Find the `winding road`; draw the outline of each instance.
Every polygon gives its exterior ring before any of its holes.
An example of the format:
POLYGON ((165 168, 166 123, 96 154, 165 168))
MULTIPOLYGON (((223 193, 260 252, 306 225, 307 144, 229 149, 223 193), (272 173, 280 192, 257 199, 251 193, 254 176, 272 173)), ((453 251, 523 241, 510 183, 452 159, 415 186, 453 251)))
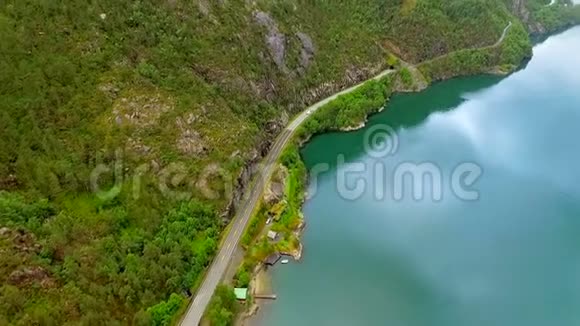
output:
MULTIPOLYGON (((204 280, 198 289, 195 296, 181 322, 185 326, 198 326, 217 286, 221 281, 224 275, 254 210, 275 168, 277 160, 297 129, 310 115, 323 106, 342 95, 349 93, 363 85, 365 81, 331 96, 309 107, 294 119, 282 132, 261 164, 258 175, 256 176, 249 192, 245 193, 242 206, 235 216, 231 223, 231 228, 222 244, 221 248, 208 269, 204 280)), ((512 22, 508 23, 498 41, 489 47, 497 47, 503 42, 509 30, 512 26, 512 22)), ((370 80, 377 80, 395 71, 396 70, 385 70, 370 80)))
MULTIPOLYGON (((508 32, 514 24, 510 21, 506 27, 504 29, 499 39, 492 45, 476 48, 471 48, 474 49, 489 49, 498 47, 502 44, 506 37, 508 32)), ((417 65, 419 65, 424 64, 436 61, 448 56, 451 54, 456 52, 457 51, 452 51, 454 52, 447 53, 433 58, 425 61, 417 65)))
POLYGON ((509 23, 504 29, 500 38, 495 44, 490 47, 494 48, 492 47, 498 47, 504 40, 507 35, 507 33, 512 26, 513 25, 511 21, 509 23))
MULTIPOLYGON (((218 253, 214 259, 208 270, 204 280, 198 289, 195 296, 181 322, 181 325, 188 326, 198 326, 216 288, 222 279, 237 247, 253 212, 275 168, 276 163, 284 148, 291 139, 293 134, 296 130, 310 115, 323 106, 342 95, 349 93, 363 85, 366 81, 335 94, 309 107, 294 119, 282 132, 276 140, 270 151, 262 163, 257 176, 255 178, 250 190, 244 197, 242 206, 235 216, 231 223, 231 228, 221 246, 218 253)), ((386 70, 369 80, 377 80, 385 76, 394 72, 396 70, 386 70)))

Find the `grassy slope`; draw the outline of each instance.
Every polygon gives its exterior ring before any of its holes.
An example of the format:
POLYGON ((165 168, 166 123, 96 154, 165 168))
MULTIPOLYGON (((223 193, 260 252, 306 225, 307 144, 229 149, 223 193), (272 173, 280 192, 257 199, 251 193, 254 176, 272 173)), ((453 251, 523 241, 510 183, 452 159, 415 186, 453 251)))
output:
POLYGON ((399 11, 393 9, 391 20, 388 27, 388 38, 392 44, 389 48, 393 49, 405 60, 412 63, 418 63, 459 49, 480 47, 492 44, 498 39, 511 16, 505 5, 499 0, 451 0, 447 1, 416 1, 412 10, 407 9, 399 11))
POLYGON ((498 68, 505 72, 510 72, 517 68, 525 58, 531 56, 531 43, 524 27, 521 23, 516 22, 507 33, 505 38, 502 43, 497 46, 483 47, 484 48, 459 50, 433 60, 426 61, 418 65, 419 70, 428 81, 433 81, 442 80, 457 76, 474 74, 485 73, 498 68))
MULTIPOLYGON (((343 1, 256 1, 255 8, 241 0, 229 0, 222 6, 213 1, 74 1, 5 1, 0 8, 0 171, 0 207, 0 226, 8 226, 13 232, 0 237, 0 284, 0 324, 119 323, 162 323, 177 310, 182 295, 195 286, 213 254, 223 224, 217 213, 226 205, 224 197, 206 198, 195 182, 209 163, 217 162, 227 175, 237 176, 243 164, 253 156, 252 150, 273 135, 267 131, 271 121, 279 120, 282 112, 297 113, 316 88, 319 96, 350 83, 348 75, 361 78, 384 65, 389 50, 415 63, 450 51, 494 43, 510 16, 497 0, 444 1, 353 0, 343 1), (268 11, 286 38, 286 64, 291 73, 281 72, 272 61, 264 41, 265 28, 256 24, 251 16, 255 10, 268 11), (120 193, 113 199, 100 199, 91 193, 91 172, 100 163, 112 168, 122 159, 120 193), (173 188, 190 193, 189 197, 164 196, 157 184, 168 167, 187 176, 173 188), (313 62, 303 75, 297 73, 301 44, 295 33, 304 32, 312 38, 316 51, 313 62), (141 185, 134 192, 134 175, 143 174, 141 185), (179 145, 184 142, 198 149, 188 152, 179 145), (35 275, 25 274, 38 266, 44 271, 35 275)), ((360 117, 362 112, 352 110, 336 115, 338 125, 360 117)), ((116 180, 110 170, 100 183, 107 188, 116 180)), ((220 188, 219 178, 210 178, 210 185, 220 188)))
MULTIPOLYGON (((269 59, 264 39, 264 29, 253 22, 252 10, 269 10, 275 18, 285 16, 286 6, 260 5, 256 8, 247 7, 244 1, 229 1, 227 6, 210 5, 206 16, 195 1, 150 2, 107 1, 91 4, 81 1, 13 1, 0 8, 0 86, 0 125, 0 181, 2 188, 22 195, 0 194, 0 223, 12 229, 22 228, 34 234, 40 252, 26 252, 12 249, 12 234, 2 244, 2 259, 11 262, 1 266, 0 315, 6 322, 28 324, 34 321, 60 324, 65 320, 100 323, 130 323, 134 318, 147 321, 146 311, 174 293, 181 295, 196 284, 202 269, 211 257, 222 225, 215 212, 223 208, 226 200, 205 198, 190 180, 196 180, 208 162, 218 162, 230 175, 237 176, 243 161, 252 156, 251 150, 268 135, 263 132, 268 122, 276 118, 308 88, 328 81, 341 80, 348 68, 380 62, 382 50, 370 41, 380 33, 363 22, 378 20, 376 8, 364 2, 317 8, 307 17, 279 21, 279 29, 289 37, 288 66, 294 68, 298 51, 294 32, 302 31, 311 35, 317 48, 316 62, 303 78, 284 75, 269 59), (121 153, 126 177, 120 194, 112 200, 101 200, 90 193, 90 173, 99 162, 114 168, 117 150, 121 153), (163 195, 156 186, 162 169, 177 161, 188 178, 180 188, 194 194, 190 204, 163 195), (206 149, 200 154, 181 153, 176 145, 181 136, 180 124, 193 120, 186 128, 198 134, 206 149), (28 283, 8 281, 9 274, 41 266, 49 276, 50 286, 37 286, 42 280, 31 279, 28 283), (143 164, 145 171, 138 198, 133 196, 133 178, 136 168, 143 164), (45 203, 49 208, 42 218, 30 214, 45 203), (328 20, 312 19, 321 12, 328 20), (126 116, 139 117, 128 123, 126 116), (45 197, 48 202, 35 203, 45 197), (346 17, 347 12, 360 14, 346 17)), ((159 310, 172 310, 165 304, 149 310, 154 318, 159 310)))
POLYGON ((530 18, 532 22, 537 23, 545 29, 547 33, 552 33, 573 25, 580 23, 580 6, 572 7, 566 6, 572 3, 570 0, 558 0, 556 5, 548 6, 551 1, 543 0, 529 0, 526 4, 531 14, 530 18))

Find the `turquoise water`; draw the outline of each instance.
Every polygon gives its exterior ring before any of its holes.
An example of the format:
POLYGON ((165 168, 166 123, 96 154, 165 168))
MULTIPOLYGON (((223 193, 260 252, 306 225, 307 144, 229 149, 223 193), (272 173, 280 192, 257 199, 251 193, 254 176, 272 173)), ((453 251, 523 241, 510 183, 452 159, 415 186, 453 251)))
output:
MULTIPOLYGON (((405 325, 452 326, 527 325, 580 325, 580 147, 578 134, 580 120, 580 27, 551 38, 534 48, 534 57, 526 68, 504 79, 493 77, 477 77, 454 80, 438 84, 421 93, 394 96, 385 111, 372 117, 365 129, 349 133, 333 133, 316 137, 302 150, 305 161, 310 169, 328 162, 330 170, 318 176, 304 207, 307 225, 303 238, 305 250, 302 262, 277 266, 273 272, 274 289, 279 299, 261 312, 262 325, 405 325), (407 179, 402 200, 395 200, 392 174, 402 163, 430 163, 440 171, 443 183, 441 201, 428 195, 421 200, 414 199, 407 179), (386 171, 384 177, 370 169, 356 175, 368 185, 360 198, 350 200, 341 195, 336 177, 346 169, 335 162, 341 154, 348 163, 361 163, 368 168, 380 164, 386 171), (372 127, 388 125, 394 129, 397 146, 387 156, 376 158, 365 151, 365 136, 372 127), (466 162, 476 163, 484 173, 465 190, 479 193, 478 200, 465 200, 458 197, 450 179, 458 165, 466 162), (383 189, 381 199, 377 200, 377 189, 383 189)), ((426 182, 426 194, 432 183, 426 182)))

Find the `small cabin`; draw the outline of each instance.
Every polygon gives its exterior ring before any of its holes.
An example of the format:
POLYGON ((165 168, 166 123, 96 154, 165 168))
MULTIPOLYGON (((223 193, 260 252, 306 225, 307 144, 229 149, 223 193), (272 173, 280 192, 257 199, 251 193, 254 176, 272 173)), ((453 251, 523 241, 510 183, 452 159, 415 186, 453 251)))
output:
POLYGON ((266 266, 273 266, 281 259, 281 255, 277 253, 272 253, 274 254, 269 255, 264 262, 266 266))
POLYGON ((235 288, 234 291, 235 295, 237 300, 243 301, 247 300, 248 290, 247 288, 235 288))
POLYGON ((278 233, 274 231, 271 230, 267 232, 267 236, 270 240, 275 241, 277 239, 278 233))

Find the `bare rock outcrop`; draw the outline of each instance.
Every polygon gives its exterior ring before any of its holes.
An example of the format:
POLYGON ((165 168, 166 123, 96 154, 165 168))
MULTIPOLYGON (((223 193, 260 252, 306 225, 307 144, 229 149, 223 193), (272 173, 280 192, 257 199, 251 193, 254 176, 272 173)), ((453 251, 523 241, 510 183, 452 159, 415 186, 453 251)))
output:
POLYGON ((20 184, 20 183, 15 173, 11 173, 4 177, 0 175, 0 189, 8 190, 13 188, 17 188, 20 184))
POLYGON ((279 165, 271 179, 271 181, 265 190, 264 195, 264 201, 269 204, 273 204, 280 201, 284 198, 284 192, 286 185, 286 180, 288 176, 288 171, 283 165, 279 165))
POLYGON ((144 144, 142 139, 138 137, 132 138, 134 137, 129 137, 127 140, 126 144, 126 148, 128 149, 132 152, 137 154, 141 156, 145 156, 151 153, 152 149, 150 146, 144 144))
POLYGON ((529 9, 527 8, 527 4, 525 0, 514 0, 512 6, 512 12, 520 18, 527 26, 530 32, 537 34, 542 34, 546 32, 546 28, 537 22, 535 22, 531 16, 529 9))
POLYGON ((266 190, 264 195, 264 199, 266 203, 271 204, 275 203, 279 201, 283 198, 284 192, 284 184, 283 184, 279 182, 272 182, 268 188, 266 190))
POLYGON ((177 118, 176 123, 177 128, 180 132, 177 140, 176 145, 178 149, 182 154, 191 155, 199 155, 204 153, 208 151, 206 144, 201 135, 197 131, 193 130, 192 125, 197 119, 195 115, 191 114, 185 118, 177 118))
POLYGON ((159 94, 140 94, 133 96, 126 96, 121 98, 114 103, 112 112, 113 116, 113 121, 120 126, 132 126, 141 129, 155 125, 163 114, 173 109, 172 100, 159 94))
POLYGON ((300 61, 300 66, 297 71, 301 74, 304 74, 305 70, 309 67, 313 58, 315 54, 315 47, 313 42, 310 36, 302 32, 295 33, 302 45, 300 61))
POLYGON ((21 253, 38 253, 42 250, 42 246, 36 242, 36 238, 33 233, 28 232, 23 229, 14 230, 7 227, 0 228, 0 238, 11 239, 12 241, 12 248, 17 251, 21 253))
POLYGON ((102 92, 110 98, 112 99, 116 99, 119 94, 120 90, 120 89, 113 84, 111 83, 106 83, 98 86, 98 90, 102 92))
POLYGON ((210 6, 208 0, 198 0, 197 2, 198 8, 200 12, 203 16, 208 16, 210 13, 210 6))
POLYGON ((9 235, 11 233, 11 229, 10 229, 7 227, 3 227, 1 228, 0 229, 0 237, 5 237, 9 235))
MULTIPOLYGON (((250 184, 253 177, 260 173, 261 167, 260 163, 263 157, 265 157, 272 145, 276 135, 278 134, 285 124, 282 122, 284 118, 282 116, 281 120, 275 120, 268 123, 266 128, 267 134, 258 145, 257 147, 244 155, 245 162, 244 166, 235 180, 231 195, 228 203, 221 215, 224 219, 229 219, 233 217, 236 212, 240 207, 242 200, 242 195, 250 184)), ((236 151, 230 155, 234 157, 241 154, 236 151)))
POLYGON ((371 77, 376 75, 381 71, 385 69, 385 64, 382 63, 377 65, 364 67, 350 67, 346 72, 342 80, 323 83, 316 87, 308 90, 302 94, 301 98, 303 106, 310 105, 319 100, 348 87, 366 80, 371 77))
POLYGON ((47 288, 54 287, 56 283, 50 275, 48 271, 41 267, 36 266, 34 267, 30 267, 22 268, 11 273, 8 278, 8 283, 17 286, 21 287, 36 283, 40 284, 43 288, 47 288))
POLYGON ((256 22, 267 29, 267 33, 265 37, 265 41, 268 47, 272 59, 276 65, 281 71, 285 73, 289 73, 288 69, 285 62, 286 48, 286 37, 279 29, 276 22, 271 18, 269 14, 261 11, 256 11, 253 15, 256 22))

